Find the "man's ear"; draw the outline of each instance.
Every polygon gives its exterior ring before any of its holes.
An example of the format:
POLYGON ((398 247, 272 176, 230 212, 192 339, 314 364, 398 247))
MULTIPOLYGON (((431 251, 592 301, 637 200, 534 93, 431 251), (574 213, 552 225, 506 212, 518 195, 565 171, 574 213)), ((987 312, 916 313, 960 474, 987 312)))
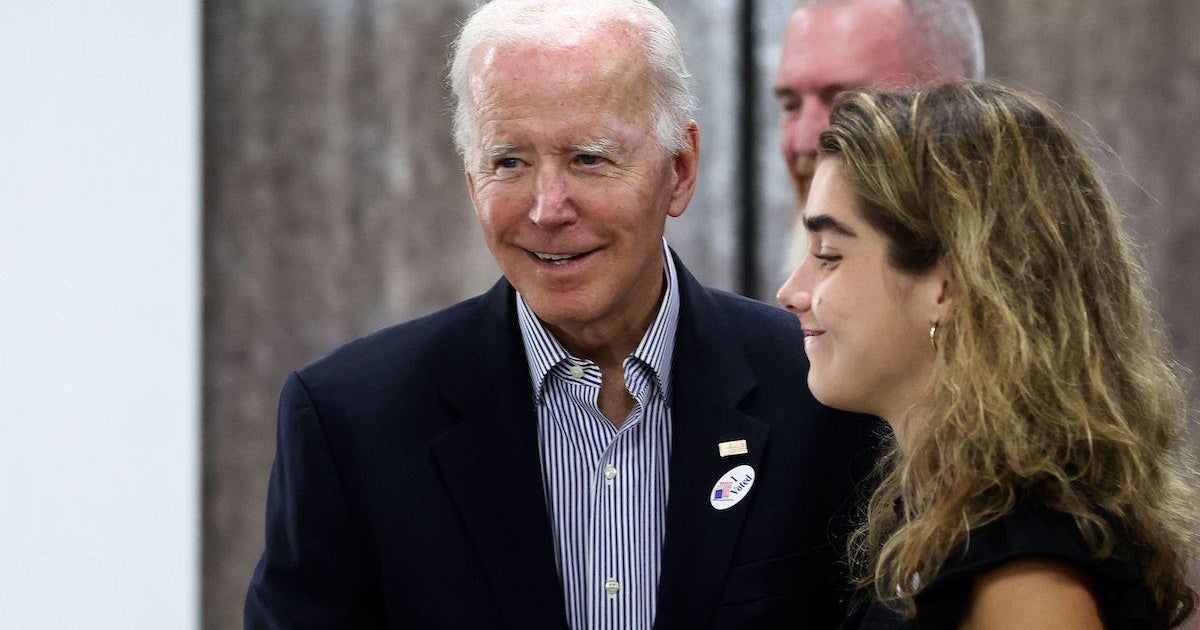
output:
POLYGON ((686 143, 672 158, 672 164, 674 185, 667 213, 674 218, 683 214, 694 193, 697 176, 700 146, 698 124, 692 120, 686 123, 685 133, 686 143))
POLYGON ((479 211, 476 196, 476 189, 474 183, 474 176, 466 159, 464 156, 464 173, 471 203, 477 215, 479 211))

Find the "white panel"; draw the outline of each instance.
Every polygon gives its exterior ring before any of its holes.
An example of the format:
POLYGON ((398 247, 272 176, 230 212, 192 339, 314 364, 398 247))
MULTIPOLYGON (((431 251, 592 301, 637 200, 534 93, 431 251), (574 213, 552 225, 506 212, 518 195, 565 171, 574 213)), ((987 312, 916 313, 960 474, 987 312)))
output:
POLYGON ((195 0, 125 0, 94 3, 59 0, 7 0, 0 4, 0 494, 0 622, 10 628, 194 628, 198 626, 199 522, 199 6, 195 0))

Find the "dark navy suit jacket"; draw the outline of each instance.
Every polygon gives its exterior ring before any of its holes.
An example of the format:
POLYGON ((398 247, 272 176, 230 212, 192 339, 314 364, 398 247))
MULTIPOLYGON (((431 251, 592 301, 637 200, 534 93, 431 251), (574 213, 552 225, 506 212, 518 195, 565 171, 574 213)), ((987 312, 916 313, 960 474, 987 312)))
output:
MULTIPOLYGON (((436 314, 359 339, 293 374, 284 386, 279 409, 277 453, 268 488, 266 546, 246 595, 246 628, 372 628, 560 630, 566 623, 540 469, 533 391, 515 312, 513 288, 503 280, 487 293, 436 314)), ((779 309, 703 287, 679 264, 681 303, 673 370, 673 434, 667 519, 655 629, 833 628, 841 619, 848 594, 841 588, 840 546, 829 543, 851 505, 851 490, 873 462, 878 426, 871 419, 824 408, 808 393, 801 331, 795 318, 779 309), (713 510, 709 496, 718 477, 738 464, 750 464, 758 475, 749 495, 729 510, 713 510), (749 453, 721 458, 718 443, 743 438, 749 453)))

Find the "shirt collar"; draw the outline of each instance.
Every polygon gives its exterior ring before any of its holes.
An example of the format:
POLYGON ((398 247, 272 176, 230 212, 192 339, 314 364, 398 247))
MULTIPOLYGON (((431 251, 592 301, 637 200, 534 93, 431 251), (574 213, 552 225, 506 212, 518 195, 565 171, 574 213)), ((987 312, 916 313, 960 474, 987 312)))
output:
MULTIPOLYGON (((670 390, 673 352, 677 328, 680 301, 677 270, 664 238, 663 245, 665 284, 664 297, 656 316, 630 357, 642 362, 652 370, 665 399, 670 400, 670 390)), ((541 402, 546 377, 554 367, 565 361, 583 362, 572 357, 536 316, 518 291, 516 297, 518 318, 525 352, 535 395, 535 402, 541 402)))

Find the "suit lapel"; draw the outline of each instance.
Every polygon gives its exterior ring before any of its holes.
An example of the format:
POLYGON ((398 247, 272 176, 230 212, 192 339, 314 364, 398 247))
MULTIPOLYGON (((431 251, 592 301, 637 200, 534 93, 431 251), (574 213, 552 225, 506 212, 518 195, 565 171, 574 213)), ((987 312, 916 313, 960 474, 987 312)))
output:
MULTIPOLYGON (((480 560, 507 627, 513 628, 566 628, 566 618, 554 559, 552 534, 545 504, 532 394, 510 286, 501 280, 483 299, 484 320, 478 333, 450 352, 453 361, 441 393, 461 420, 432 444, 433 455, 480 560)), ((677 262, 681 288, 681 310, 675 350, 672 401, 673 434, 668 509, 655 628, 705 628, 714 614, 754 491, 731 509, 716 511, 709 502, 712 487, 723 474, 741 463, 759 469, 769 432, 767 425, 741 412, 737 406, 756 385, 754 374, 711 295, 677 262), (749 453, 723 458, 718 453, 719 442, 746 439, 749 453)))
POLYGON ((478 556, 508 628, 559 629, 567 627, 563 599, 554 560, 552 534, 546 509, 531 386, 509 285, 502 280, 483 299, 484 319, 480 332, 451 353, 451 366, 443 383, 442 394, 461 420, 432 443, 433 455, 478 556))
POLYGON ((731 468, 745 463, 759 470, 770 427, 738 410, 739 402, 755 387, 756 379, 745 358, 745 352, 730 331, 712 296, 677 262, 681 282, 681 312, 674 359, 675 373, 672 398, 673 442, 670 469, 670 489, 656 623, 658 629, 707 627, 716 609, 746 514, 755 498, 753 487, 746 498, 729 509, 717 511, 710 502, 713 486, 731 468), (747 442, 748 454, 722 458, 718 451, 718 443, 743 439, 747 442))

